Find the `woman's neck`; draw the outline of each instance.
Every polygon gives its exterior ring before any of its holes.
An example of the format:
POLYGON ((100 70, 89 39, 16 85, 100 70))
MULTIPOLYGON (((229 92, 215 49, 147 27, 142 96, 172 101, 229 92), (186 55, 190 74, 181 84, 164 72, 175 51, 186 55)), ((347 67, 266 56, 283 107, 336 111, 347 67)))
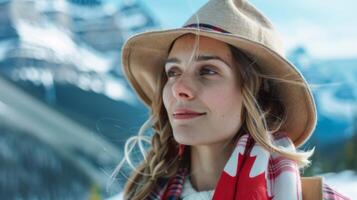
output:
POLYGON ((227 142, 223 143, 218 143, 210 145, 191 146, 191 177, 190 177, 192 185, 197 191, 201 191, 212 190, 215 188, 222 171, 223 171, 224 167, 230 156, 233 150, 234 145, 231 143, 227 144, 227 142))

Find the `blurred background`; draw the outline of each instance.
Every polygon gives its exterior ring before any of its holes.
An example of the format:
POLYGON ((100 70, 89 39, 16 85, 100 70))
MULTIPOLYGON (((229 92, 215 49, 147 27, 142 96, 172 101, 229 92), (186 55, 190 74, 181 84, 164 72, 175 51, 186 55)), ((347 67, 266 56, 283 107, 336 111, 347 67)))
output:
MULTIPOLYGON (((148 111, 137 98, 124 78, 121 70, 120 49, 126 39, 136 33, 156 29, 180 27, 191 14, 207 1, 205 0, 52 0, 0 0, 0 199, 22 199, 26 200, 59 199, 119 199, 125 177, 121 177, 106 190, 110 175, 123 156, 123 145, 130 136, 137 133, 140 126, 148 115, 148 111)), ((313 136, 301 149, 309 149, 316 147, 311 166, 303 171, 304 176, 318 175, 325 177, 326 182, 348 196, 357 198, 357 193, 352 189, 357 187, 357 35, 356 12, 357 2, 350 0, 341 1, 333 0, 297 1, 277 0, 273 1, 254 0, 250 1, 269 17, 284 39, 287 56, 300 70, 312 87, 318 111, 318 125, 313 136)))

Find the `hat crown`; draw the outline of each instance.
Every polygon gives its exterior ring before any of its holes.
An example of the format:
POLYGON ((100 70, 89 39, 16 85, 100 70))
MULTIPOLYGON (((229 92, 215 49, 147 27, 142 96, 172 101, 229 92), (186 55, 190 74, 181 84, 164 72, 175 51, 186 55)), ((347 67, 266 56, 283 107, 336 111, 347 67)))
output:
POLYGON ((248 2, 245 0, 210 0, 195 13, 191 16, 184 26, 188 26, 194 24, 207 24, 224 30, 234 35, 248 39, 252 41, 257 42, 266 46, 283 56, 284 52, 282 42, 272 24, 261 12, 248 2))

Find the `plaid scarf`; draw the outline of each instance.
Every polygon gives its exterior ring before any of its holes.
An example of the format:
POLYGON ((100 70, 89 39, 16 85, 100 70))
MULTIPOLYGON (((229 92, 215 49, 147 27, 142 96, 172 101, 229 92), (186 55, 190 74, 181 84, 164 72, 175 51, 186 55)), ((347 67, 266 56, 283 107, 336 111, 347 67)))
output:
MULTIPOLYGON (((216 186, 212 200, 235 200, 239 199, 280 200, 302 200, 302 195, 299 171, 296 162, 274 153, 270 153, 254 141, 250 135, 246 134, 240 138, 218 181, 217 188, 216 186)), ((182 192, 185 179, 189 171, 187 168, 180 168, 175 176, 170 179, 159 179, 157 186, 145 200, 179 200, 182 192)), ((323 186, 323 200, 349 200, 332 189, 326 185, 323 186)), ((294 145, 287 136, 280 134, 275 139, 275 144, 283 147, 287 149, 294 149, 294 145)))

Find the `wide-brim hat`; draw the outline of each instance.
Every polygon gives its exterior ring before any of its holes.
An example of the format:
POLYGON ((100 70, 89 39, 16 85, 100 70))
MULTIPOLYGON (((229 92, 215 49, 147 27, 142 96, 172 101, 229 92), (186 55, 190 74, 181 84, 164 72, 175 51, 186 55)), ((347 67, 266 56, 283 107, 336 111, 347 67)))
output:
POLYGON ((169 49, 174 40, 183 35, 190 33, 215 39, 229 44, 252 56, 260 68, 259 71, 267 75, 295 82, 300 84, 294 84, 287 82, 280 82, 276 85, 278 93, 278 97, 284 105, 287 114, 287 118, 282 128, 292 140, 296 146, 302 145, 311 135, 315 128, 317 119, 315 103, 311 92, 306 81, 294 65, 284 58, 284 51, 282 47, 282 43, 278 35, 269 20, 264 16, 253 6, 245 0, 211 0, 202 7, 186 22, 182 28, 147 32, 136 35, 128 39, 124 45, 122 51, 122 62, 125 75, 128 80, 138 95, 147 106, 151 106, 154 96, 156 84, 169 53, 169 49))

